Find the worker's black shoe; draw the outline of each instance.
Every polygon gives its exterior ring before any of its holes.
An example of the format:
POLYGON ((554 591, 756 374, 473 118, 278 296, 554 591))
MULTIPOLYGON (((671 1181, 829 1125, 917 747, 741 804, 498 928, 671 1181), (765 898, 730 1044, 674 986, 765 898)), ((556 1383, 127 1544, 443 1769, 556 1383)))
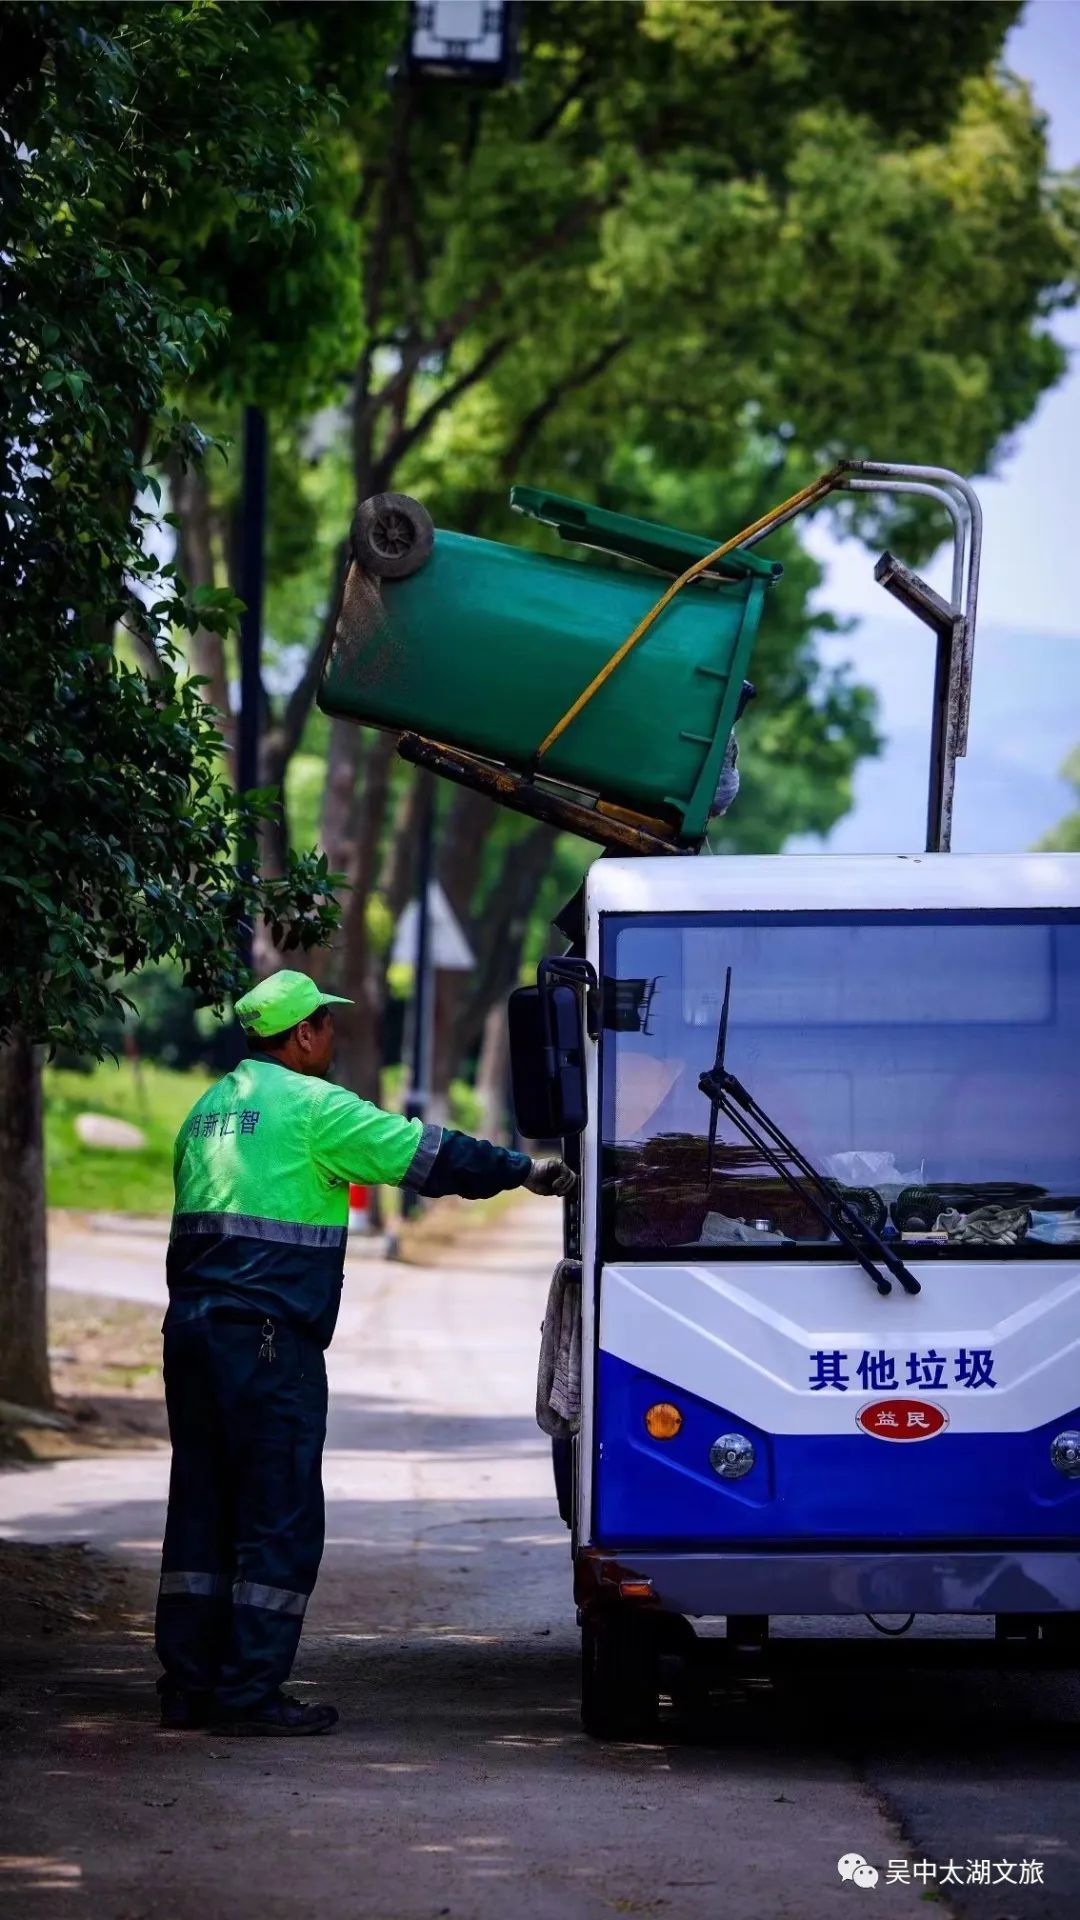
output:
POLYGON ((171 1691, 161 1694, 160 1723, 163 1728, 170 1730, 196 1730, 206 1727, 213 1706, 210 1695, 195 1692, 171 1691))
POLYGON ((257 1706, 240 1713, 227 1714, 218 1709, 211 1723, 214 1732, 238 1735, 298 1736, 325 1733, 336 1724, 339 1716, 336 1707, 322 1704, 304 1704, 283 1693, 279 1692, 257 1706))

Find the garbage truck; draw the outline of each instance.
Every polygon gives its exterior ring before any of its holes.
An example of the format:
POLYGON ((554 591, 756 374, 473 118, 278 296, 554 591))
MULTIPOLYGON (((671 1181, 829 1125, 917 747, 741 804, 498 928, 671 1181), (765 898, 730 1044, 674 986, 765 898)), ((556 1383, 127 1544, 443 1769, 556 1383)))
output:
MULTIPOLYGON (((481 737, 463 712, 453 742, 438 741, 439 712, 401 698, 399 658, 386 668, 395 725, 417 723, 413 756, 548 818, 587 817, 604 851, 561 924, 568 941, 509 1002, 514 1105, 523 1136, 558 1140, 579 1173, 545 1322, 537 1416, 552 1437, 582 1642, 581 1699, 584 1727, 600 1739, 648 1735, 677 1674, 783 1658, 786 1622, 861 1617, 893 1634, 921 1622, 911 1656, 957 1658, 956 1616, 966 1617, 976 1658, 1076 1667, 1080 1647, 1080 855, 963 856, 949 851, 956 762, 966 746, 981 537, 978 501, 965 481, 941 469, 860 464, 834 470, 754 528, 704 554, 633 529, 561 517, 560 530, 621 540, 620 558, 669 574, 652 623, 635 605, 626 648, 607 677, 586 657, 566 728, 544 700, 481 737), (775 575, 745 565, 759 536, 839 487, 922 492, 939 502, 953 524, 953 575, 948 598, 887 553, 876 575, 936 636, 925 846, 901 856, 671 857, 698 851, 710 811, 704 789, 725 759, 751 653, 744 634, 775 575), (694 662, 665 719, 699 738, 698 780, 662 777, 663 792, 612 781, 618 705, 631 697, 630 656, 657 643, 681 582, 695 594, 694 662), (568 734, 599 696, 609 713, 589 752, 545 764, 531 743, 568 734), (696 668, 724 673, 724 690, 695 727, 696 668), (952 1616, 946 1641, 924 1630, 952 1616)), ((390 608, 381 643, 392 657, 409 622, 390 608)))

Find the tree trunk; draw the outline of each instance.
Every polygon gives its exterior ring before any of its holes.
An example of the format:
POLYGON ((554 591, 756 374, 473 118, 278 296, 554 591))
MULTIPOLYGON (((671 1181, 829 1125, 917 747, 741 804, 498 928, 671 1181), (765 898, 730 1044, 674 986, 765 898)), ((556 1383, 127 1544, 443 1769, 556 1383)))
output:
POLYGON ((441 1092, 480 1046, 490 1009, 499 1008, 505 1019, 505 998, 518 981, 525 938, 537 895, 551 861, 556 837, 550 829, 541 825, 520 840, 506 844, 500 872, 481 912, 468 931, 477 962, 473 973, 454 976, 455 988, 452 1007, 444 1007, 446 1023, 437 1038, 434 1084, 441 1092))
POLYGON ((355 821, 354 797, 364 744, 364 731, 351 720, 336 718, 331 721, 320 833, 320 843, 332 871, 348 872, 351 858, 350 833, 355 821))
POLYGON ((319 679, 322 664, 334 632, 337 608, 347 564, 348 546, 344 540, 335 549, 327 598, 320 634, 312 648, 302 673, 277 716, 271 714, 264 703, 259 754, 259 785, 279 790, 279 803, 260 829, 260 859, 263 875, 278 878, 287 870, 290 836, 285 786, 290 761, 301 741, 319 679))
POLYGON ((506 1143, 508 1134, 507 1119, 509 1068, 509 1039, 506 1009, 501 1000, 491 1006, 485 1019, 476 1075, 476 1090, 482 1104, 481 1130, 485 1137, 498 1143, 506 1143))
MULTIPOLYGON (((372 755, 365 757, 368 734, 355 723, 338 718, 331 722, 318 844, 326 855, 331 871, 346 875, 355 891, 354 871, 357 866, 357 848, 353 845, 356 832, 363 834, 365 822, 364 795, 372 755), (365 775, 363 783, 358 785, 363 767, 365 775)), ((351 909, 354 895, 344 893, 342 919, 330 945, 312 950, 307 960, 307 971, 324 987, 341 976, 345 962, 344 957, 354 919, 351 909)), ((371 885, 370 877, 365 882, 365 896, 371 885)))
MULTIPOLYGON (((408 782, 395 811, 394 821, 378 867, 377 887, 395 927, 411 897, 415 885, 417 844, 426 791, 433 782, 434 776, 418 771, 408 782)), ((397 736, 391 736, 392 749, 387 762, 388 785, 386 803, 390 798, 389 775, 397 751, 397 736)))
MULTIPOLYGON (((216 582, 213 540, 214 520, 207 479, 201 468, 194 467, 184 470, 174 463, 169 476, 173 509, 179 517, 177 565, 189 587, 213 586, 216 582)), ((231 714, 224 642, 221 635, 201 627, 190 637, 189 652, 192 673, 206 678, 208 684, 202 689, 204 697, 222 716, 221 728, 230 778, 234 778, 234 726, 231 714)))
POLYGON ((395 924, 413 896, 416 879, 417 851, 420 825, 435 776, 423 770, 417 770, 401 792, 379 877, 379 887, 395 924))
MULTIPOLYGON (((438 877, 452 910, 467 934, 472 924, 471 911, 486 840, 498 817, 498 810, 491 798, 460 787, 456 792, 440 836, 437 869, 438 877)), ((461 1057, 456 1042, 462 1007, 472 992, 476 975, 456 973, 439 977, 432 1071, 432 1090, 435 1100, 444 1102, 461 1057)), ((493 891, 489 909, 498 911, 497 891, 493 891)))
MULTIPOLYGON (((421 825, 435 782, 435 776, 425 770, 416 770, 399 796, 392 825, 379 870, 378 887, 392 927, 395 931, 403 912, 415 894, 419 840, 421 825)), ((371 1002, 380 1024, 387 1004, 390 949, 369 956, 371 1002)), ((432 969, 432 975, 437 987, 440 976, 432 969)))
POLYGON ((16 1030, 8 1044, 0 1048, 0 1397, 24 1406, 45 1407, 53 1404, 47 1350, 46 1286, 46 1231, 43 1126, 42 1052, 16 1030))
POLYGON ((489 797, 463 787, 456 790, 439 842, 438 877, 455 915, 465 924, 468 920, 487 836, 502 812, 489 797))
POLYGON ((395 736, 379 731, 374 737, 366 759, 363 783, 356 797, 350 834, 351 856, 347 870, 351 888, 346 895, 340 935, 340 966, 338 981, 341 991, 355 1003, 351 1008, 340 1010, 336 1021, 338 1032, 338 1076, 347 1087, 369 1099, 378 1101, 381 1058, 379 1029, 385 968, 380 957, 371 953, 367 928, 367 907, 375 876, 381 832, 389 797, 390 774, 396 748, 395 736))

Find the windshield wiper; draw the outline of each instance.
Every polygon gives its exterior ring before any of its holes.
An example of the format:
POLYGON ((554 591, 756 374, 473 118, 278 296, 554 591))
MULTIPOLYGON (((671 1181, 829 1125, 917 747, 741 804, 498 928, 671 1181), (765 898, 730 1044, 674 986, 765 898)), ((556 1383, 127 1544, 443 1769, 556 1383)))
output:
POLYGON ((718 1121, 721 1110, 794 1192, 806 1201, 871 1278, 881 1295, 889 1294, 893 1288, 880 1268, 886 1267, 908 1294, 919 1294, 922 1286, 895 1252, 845 1198, 830 1187, 802 1153, 736 1077, 727 1071, 725 1064, 732 976, 728 967, 714 1065, 699 1077, 699 1087, 710 1101, 707 1184, 711 1185, 714 1169, 718 1121), (793 1161, 803 1178, 797 1179, 785 1162, 793 1161))

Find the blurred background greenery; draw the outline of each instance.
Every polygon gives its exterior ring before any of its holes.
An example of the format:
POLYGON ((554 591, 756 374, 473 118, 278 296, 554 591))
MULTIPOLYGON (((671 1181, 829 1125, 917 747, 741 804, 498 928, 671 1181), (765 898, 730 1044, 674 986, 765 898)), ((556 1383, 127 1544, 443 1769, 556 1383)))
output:
MULTIPOLYGON (((200 463, 169 454, 149 474, 166 514, 146 536, 207 607, 239 589, 239 443, 245 406, 264 409, 270 449, 260 783, 280 795, 261 837, 263 873, 282 875, 290 852, 317 846, 345 880, 338 932, 304 964, 357 1005, 341 1022, 340 1077, 368 1097, 400 1098, 411 973, 392 958, 393 932, 413 890, 428 780, 396 759, 393 738, 325 718, 313 701, 357 501, 391 486, 420 496, 438 523, 501 539, 548 544, 549 532, 507 513, 508 485, 520 479, 722 539, 841 456, 904 458, 984 473, 1066 366, 1053 317, 1075 300, 1080 209, 1076 178, 1051 169, 1040 106, 1002 59, 1019 7, 1010 0, 884 0, 882 5, 674 0, 535 0, 522 10, 519 77, 486 90, 413 73, 403 57, 409 9, 395 0, 350 7, 238 1, 216 22, 212 10, 89 8, 129 76, 132 98, 182 115, 216 62, 229 81, 232 121, 265 171, 280 163, 281 100, 296 99, 290 182, 302 190, 303 217, 280 219, 213 165, 215 129, 198 126, 208 163, 152 149, 151 187, 117 199, 117 217, 201 328, 199 350, 171 366, 165 398, 210 450, 200 463)), ((439 976, 436 993, 432 1115, 498 1132, 505 1127, 505 996, 546 950, 551 916, 573 893, 595 849, 439 783, 436 876, 476 956, 472 971, 439 976)), ((777 852, 797 836, 825 834, 850 806, 854 773, 880 746, 874 697, 843 662, 822 664, 843 628, 821 602, 822 568, 790 526, 769 543, 786 572, 769 605, 751 671, 759 693, 741 728, 741 795, 715 832, 716 852, 777 852)), ((180 963, 145 967, 128 983, 132 1013, 103 1019, 97 1038, 122 1059, 84 1074, 63 1054, 47 1074, 50 1197, 54 1205, 167 1205, 170 1135, 203 1081, 231 1058, 223 1027, 183 989, 180 963), (79 1109, 131 1117, 147 1134, 138 1155, 80 1148, 72 1129, 79 1109)), ((220 781, 233 781, 239 661, 233 635, 196 621, 176 637, 220 724, 220 781)), ((938 539, 924 503, 843 497, 837 523, 869 543, 888 539, 917 564, 938 539)), ((136 630, 119 637, 121 655, 153 677, 156 658, 136 630)), ((58 95, 69 118, 81 112, 75 69, 58 95)), ((283 958, 263 940, 260 971, 283 958)))

